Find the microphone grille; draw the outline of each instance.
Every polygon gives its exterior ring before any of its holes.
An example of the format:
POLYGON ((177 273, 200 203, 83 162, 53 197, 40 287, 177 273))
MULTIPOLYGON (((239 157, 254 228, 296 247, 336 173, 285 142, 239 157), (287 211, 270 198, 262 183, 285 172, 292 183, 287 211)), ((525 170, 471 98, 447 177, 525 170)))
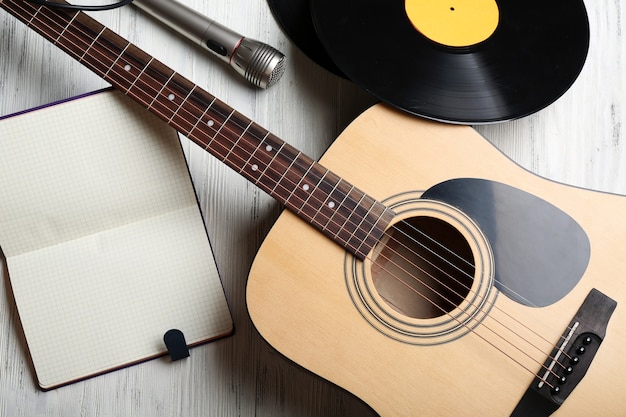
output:
POLYGON ((267 87, 269 87, 273 85, 281 78, 285 71, 286 67, 286 60, 285 56, 282 56, 276 64, 270 74, 268 80, 267 87))
POLYGON ((273 85, 281 78, 285 71, 286 65, 286 58, 281 52, 270 46, 248 38, 244 38, 236 53, 240 59, 242 74, 248 81, 256 86, 264 89, 273 85))

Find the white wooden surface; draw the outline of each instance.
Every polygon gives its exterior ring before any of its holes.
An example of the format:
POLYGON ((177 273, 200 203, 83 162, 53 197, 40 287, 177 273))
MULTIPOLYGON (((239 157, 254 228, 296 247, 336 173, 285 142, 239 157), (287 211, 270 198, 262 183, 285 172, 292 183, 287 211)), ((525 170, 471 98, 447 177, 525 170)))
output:
MULTIPOLYGON (((245 309, 245 286, 248 270, 260 243, 279 212, 278 204, 183 138, 183 143, 236 327, 234 336, 192 349, 191 358, 172 364, 166 359, 158 359, 45 393, 37 388, 4 267, 0 287, 0 416, 260 416, 367 416, 376 415, 358 399, 290 362, 266 344, 254 329, 245 309)), ((278 84, 265 91, 254 90, 231 69, 133 7, 92 14, 96 18, 309 155, 318 158, 339 132, 374 100, 352 84, 329 73, 310 61, 281 32, 264 0, 182 0, 186 4, 237 31, 277 47, 288 56, 288 70, 278 84)), ((485 137, 522 166, 552 179, 589 188, 626 194, 626 74, 626 21, 621 0, 586 1, 591 28, 591 46, 584 70, 572 88, 553 105, 524 119, 477 128, 485 137)), ((0 116, 105 87, 105 83, 2 11, 0 17, 0 116)))

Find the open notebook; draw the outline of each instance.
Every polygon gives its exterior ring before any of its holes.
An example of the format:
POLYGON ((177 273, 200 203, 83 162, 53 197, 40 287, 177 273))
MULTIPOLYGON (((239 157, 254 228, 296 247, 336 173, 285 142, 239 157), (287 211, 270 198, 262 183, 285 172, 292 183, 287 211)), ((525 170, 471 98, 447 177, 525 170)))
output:
POLYGON ((107 90, 0 119, 0 246, 6 259, 11 287, 38 381, 42 389, 49 389, 165 354, 164 333, 173 328, 181 330, 188 345, 199 344, 232 333, 232 321, 177 133, 136 104, 115 90, 107 90))

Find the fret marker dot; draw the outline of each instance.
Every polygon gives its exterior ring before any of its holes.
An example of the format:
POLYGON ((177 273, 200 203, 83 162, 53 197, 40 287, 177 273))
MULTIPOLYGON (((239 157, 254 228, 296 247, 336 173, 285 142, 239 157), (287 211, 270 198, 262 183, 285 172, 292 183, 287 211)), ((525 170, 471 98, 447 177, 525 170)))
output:
POLYGON ((208 126, 211 127, 214 125, 214 121, 212 120, 208 120, 207 123, 208 126))
POLYGON ((168 98, 171 102, 172 101, 175 99, 175 95, 173 94, 169 94, 168 98))
POLYGON ((273 148, 272 147, 271 145, 267 145, 265 149, 266 149, 267 152, 271 152, 273 148))
POLYGON ((126 71, 130 71, 131 70, 131 66, 128 64, 126 64, 124 68, 126 71))
POLYGON ((308 184, 304 184, 302 187, 302 188, 304 191, 308 191, 309 189, 310 188, 308 184))
POLYGON ((251 167, 252 171, 256 171, 258 170, 258 166, 257 164, 253 164, 251 167))
POLYGON ((328 203, 328 207, 332 209, 333 208, 335 207, 335 202, 331 201, 328 203))

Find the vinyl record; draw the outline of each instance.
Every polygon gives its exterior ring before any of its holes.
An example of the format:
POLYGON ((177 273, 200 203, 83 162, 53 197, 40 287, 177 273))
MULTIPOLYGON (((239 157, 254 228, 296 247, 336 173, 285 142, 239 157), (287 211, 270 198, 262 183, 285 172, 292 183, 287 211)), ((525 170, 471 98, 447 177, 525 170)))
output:
POLYGON ((344 76, 328 55, 318 38, 311 17, 310 0, 267 0, 273 15, 282 29, 295 45, 308 57, 327 70, 337 75, 344 76))
POLYGON ((450 0, 446 3, 439 0, 310 0, 313 22, 322 45, 338 67, 350 79, 383 101, 412 114, 440 121, 465 124, 479 124, 505 121, 527 116, 551 104, 567 91, 582 70, 589 48, 589 23, 583 0, 450 0))

